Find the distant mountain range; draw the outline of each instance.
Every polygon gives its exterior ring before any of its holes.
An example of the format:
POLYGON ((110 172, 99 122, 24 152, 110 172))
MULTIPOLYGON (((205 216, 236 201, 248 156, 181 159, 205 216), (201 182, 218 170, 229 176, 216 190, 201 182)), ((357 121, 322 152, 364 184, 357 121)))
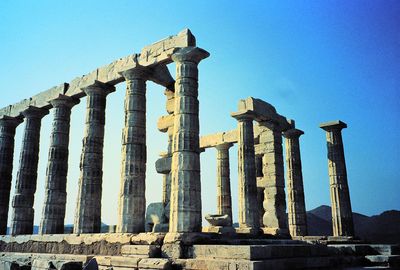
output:
MULTIPOLYGON (((386 211, 378 215, 370 216, 372 217, 353 212, 353 218, 355 234, 359 238, 372 243, 400 243, 400 211, 394 210, 386 211)), ((308 232, 309 235, 332 235, 331 207, 323 205, 307 212, 308 232)))
MULTIPOLYGON (((378 215, 370 216, 372 217, 353 212, 353 218, 356 236, 368 242, 375 243, 395 244, 394 243, 400 244, 400 211, 396 210, 389 210, 391 211, 386 211, 378 215)), ((313 236, 332 235, 331 206, 323 205, 307 212, 308 234, 313 236)), ((108 232, 108 225, 102 223, 102 232, 108 232)), ((72 231, 72 225, 69 224, 65 226, 67 231, 72 231)), ((38 226, 34 225, 34 234, 38 234, 38 226)), ((238 226, 235 222, 234 226, 238 226)))

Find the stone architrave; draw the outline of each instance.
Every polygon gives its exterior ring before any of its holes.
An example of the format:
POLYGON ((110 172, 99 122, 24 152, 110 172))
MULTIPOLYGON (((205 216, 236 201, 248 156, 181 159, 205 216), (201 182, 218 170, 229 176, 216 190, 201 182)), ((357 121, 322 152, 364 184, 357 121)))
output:
POLYGON ((226 226, 232 226, 232 209, 231 194, 230 177, 229 148, 233 146, 233 144, 222 144, 215 147, 217 151, 217 214, 222 215, 227 215, 229 220, 226 226))
POLYGON ((39 234, 60 234, 64 233, 64 222, 66 207, 67 194, 66 190, 68 167, 69 145, 70 117, 72 107, 79 103, 79 100, 61 94, 59 97, 49 102, 53 107, 53 117, 52 131, 50 137, 50 145, 48 157, 48 164, 46 173, 45 200, 42 213, 42 217, 39 229, 39 234))
POLYGON ((14 145, 16 128, 19 124, 23 122, 22 117, 16 117, 2 116, 0 119, 0 235, 5 235, 7 231, 7 226, 9 206, 11 185, 12 181, 13 158, 14 156, 14 145))
POLYGON ((263 149, 263 156, 262 160, 263 166, 263 177, 264 197, 263 206, 264 210, 263 221, 263 229, 265 233, 278 234, 288 234, 287 223, 285 190, 284 175, 284 170, 281 127, 278 124, 272 121, 267 122, 259 122, 260 133, 259 142, 263 149))
POLYGON ((85 128, 85 132, 83 140, 83 145, 80 164, 80 172, 78 197, 74 225, 74 233, 99 233, 101 228, 101 207, 102 185, 102 177, 104 133, 106 100, 106 96, 115 90, 116 87, 96 81, 93 84, 82 89, 87 96, 87 102, 85 128))
POLYGON ((186 47, 178 50, 172 55, 172 59, 176 64, 175 98, 173 140, 172 153, 171 178, 170 219, 169 232, 200 232, 202 227, 201 202, 200 166, 199 141, 199 113, 198 90, 198 65, 201 60, 209 56, 208 52, 197 47, 186 47))
POLYGON ((126 81, 125 111, 125 126, 123 130, 122 143, 122 152, 121 179, 119 201, 118 224, 117 231, 123 233, 137 233, 145 231, 145 220, 146 202, 145 193, 146 185, 145 181, 146 175, 146 157, 147 153, 146 144, 146 81, 148 77, 148 69, 141 67, 137 67, 123 72, 122 73, 126 81))
POLYGON ((33 234, 34 211, 33 207, 35 194, 37 183, 37 173, 39 157, 39 147, 40 139, 41 119, 48 114, 48 110, 31 106, 29 108, 22 112, 22 114, 25 118, 25 127, 21 149, 19 169, 17 175, 15 187, 15 192, 12 203, 13 210, 11 224, 11 235, 29 234, 33 234))
POLYGON ((341 130, 348 127, 344 122, 338 120, 320 124, 320 128, 324 129, 326 132, 328 155, 328 169, 330 181, 330 190, 332 214, 333 234, 335 236, 354 236, 354 231, 352 211, 347 176, 343 144, 341 130))
POLYGON ((307 236, 307 220, 305 204, 302 170, 300 151, 299 137, 305 133, 298 129, 291 129, 283 133, 283 136, 287 139, 285 140, 286 156, 287 195, 288 201, 288 222, 290 235, 293 237, 298 236, 307 236))
POLYGON ((257 188, 255 164, 254 136, 253 125, 253 115, 248 112, 239 112, 230 114, 238 121, 238 166, 239 212, 239 227, 237 232, 246 233, 257 234, 260 229, 259 216, 257 204, 257 188))

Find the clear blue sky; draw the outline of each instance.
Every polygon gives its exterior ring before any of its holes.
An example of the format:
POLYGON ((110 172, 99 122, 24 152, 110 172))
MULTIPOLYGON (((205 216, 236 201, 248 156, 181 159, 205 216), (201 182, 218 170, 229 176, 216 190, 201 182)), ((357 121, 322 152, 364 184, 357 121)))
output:
MULTIPOLYGON (((297 127, 305 131, 301 139, 301 149, 307 208, 311 209, 322 204, 330 204, 328 180, 325 135, 317 124, 339 118, 349 125, 343 132, 345 151, 353 210, 370 215, 389 209, 400 209, 400 152, 399 148, 400 132, 399 122, 400 112, 400 1, 267 1, 191 1, 42 1, 2 0, 0 4, 0 92, 0 108, 91 71, 120 57, 139 51, 142 47, 186 28, 190 28, 196 37, 199 46, 209 51, 212 55, 200 64, 200 87, 199 91, 201 135, 236 128, 236 121, 228 115, 237 108, 237 100, 250 96, 261 98, 274 105, 280 114, 296 120, 297 127)), ((108 99, 105 146, 103 208, 103 222, 115 224, 120 173, 121 130, 123 125, 124 83, 108 99)), ((164 113, 163 87, 148 82, 147 106, 148 144, 147 202, 161 201, 161 175, 155 174, 154 163, 166 144, 166 135, 156 131, 156 120, 164 113)), ((72 118, 67 216, 66 223, 72 223, 74 214, 79 173, 79 162, 83 130, 85 99, 74 108, 72 118)), ((216 163, 215 150, 211 149, 202 154, 203 214, 216 212, 216 163)), ((42 208, 51 116, 43 119, 38 185, 35 202, 35 223, 39 224, 42 208)), ((235 212, 237 216, 237 148, 231 150, 231 172, 235 212)), ((17 129, 14 170, 14 182, 17 169, 23 125, 17 129)))

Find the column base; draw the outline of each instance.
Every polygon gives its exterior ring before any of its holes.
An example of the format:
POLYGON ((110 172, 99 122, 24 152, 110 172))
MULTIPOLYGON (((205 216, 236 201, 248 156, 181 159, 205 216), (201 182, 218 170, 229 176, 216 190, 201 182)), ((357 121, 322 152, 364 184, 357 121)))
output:
POLYGON ((238 227, 240 228, 235 228, 236 233, 238 234, 242 234, 257 235, 261 234, 263 232, 259 229, 261 228, 247 227, 238 227))
POLYGON ((267 234, 277 236, 290 236, 289 230, 286 228, 277 228, 263 227, 261 228, 264 234, 267 234))
POLYGON ((202 230, 203 233, 210 233, 227 234, 234 234, 236 229, 230 226, 229 227, 227 226, 206 226, 208 227, 203 227, 202 230))

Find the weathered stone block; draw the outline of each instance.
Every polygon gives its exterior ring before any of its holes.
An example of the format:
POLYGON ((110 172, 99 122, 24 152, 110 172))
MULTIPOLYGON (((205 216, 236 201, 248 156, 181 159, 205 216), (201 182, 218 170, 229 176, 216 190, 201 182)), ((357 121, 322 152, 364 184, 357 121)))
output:
POLYGON ((96 256, 95 258, 99 266, 101 265, 104 266, 123 267, 134 268, 138 268, 138 264, 141 259, 142 258, 137 257, 121 256, 96 256))
POLYGON ((43 270, 48 269, 48 270, 52 269, 59 270, 81 270, 83 265, 82 262, 78 261, 71 261, 57 260, 57 258, 53 259, 34 259, 32 263, 32 267, 31 270, 43 270))
POLYGON ((215 226, 207 226, 202 228, 202 232, 209 233, 226 234, 232 235, 236 233, 235 228, 231 227, 215 226))
POLYGON ((163 158, 159 158, 156 162, 155 165, 157 173, 164 174, 166 174, 170 172, 171 170, 171 166, 172 158, 170 157, 161 157, 163 158))
POLYGON ((174 113, 175 107, 175 103, 174 99, 168 99, 166 102, 166 109, 167 113, 172 114, 174 113))
POLYGON ((130 238, 130 242, 133 244, 142 245, 162 245, 165 235, 165 233, 140 233, 136 235, 134 235, 130 238))
POLYGON ((121 254, 127 256, 134 256, 148 258, 159 257, 160 255, 161 249, 159 245, 125 245, 121 247, 121 254))
POLYGON ((223 137, 224 133, 217 133, 212 135, 202 136, 200 138, 200 147, 202 148, 206 148, 215 146, 223 143, 223 137))
POLYGON ((158 259, 153 258, 155 259, 141 259, 138 264, 139 269, 163 269, 167 270, 168 269, 172 269, 172 264, 170 260, 166 259, 156 258, 158 259))
POLYGON ((183 256, 183 250, 180 244, 181 243, 174 243, 170 244, 163 244, 161 248, 161 257, 166 258, 182 258, 183 256))
POLYGON ((215 215, 207 214, 205 217, 206 220, 213 226, 227 226, 231 224, 231 218, 227 215, 218 215, 220 214, 215 215))
POLYGON ((169 128, 174 126, 174 115, 165 115, 167 116, 162 116, 158 119, 157 126, 158 130, 162 132, 167 132, 169 128))

